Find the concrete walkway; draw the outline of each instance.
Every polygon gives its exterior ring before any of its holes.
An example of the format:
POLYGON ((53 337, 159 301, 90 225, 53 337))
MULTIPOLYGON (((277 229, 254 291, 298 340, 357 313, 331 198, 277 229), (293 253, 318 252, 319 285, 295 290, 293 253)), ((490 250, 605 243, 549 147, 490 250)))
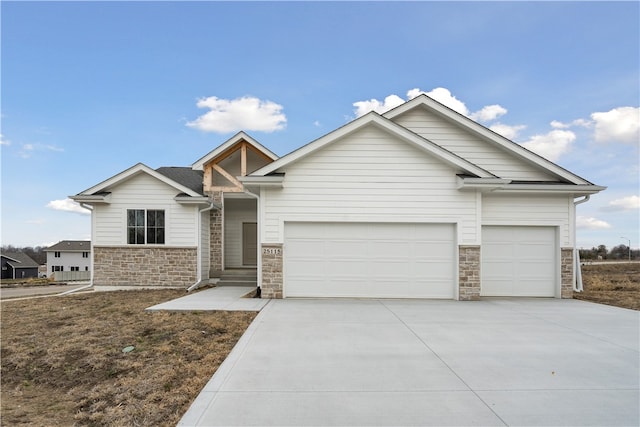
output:
POLYGON ((214 310, 237 311, 259 311, 270 301, 267 299, 263 299, 248 297, 244 297, 256 291, 256 287, 232 286, 220 286, 195 292, 179 298, 147 308, 148 311, 168 310, 179 311, 210 311, 214 310))
POLYGON ((179 426, 429 426, 516 425, 554 426, 563 425, 636 426, 640 424, 639 359, 639 312, 574 300, 540 299, 498 299, 473 302, 410 300, 293 300, 271 300, 260 313, 181 420, 179 426))

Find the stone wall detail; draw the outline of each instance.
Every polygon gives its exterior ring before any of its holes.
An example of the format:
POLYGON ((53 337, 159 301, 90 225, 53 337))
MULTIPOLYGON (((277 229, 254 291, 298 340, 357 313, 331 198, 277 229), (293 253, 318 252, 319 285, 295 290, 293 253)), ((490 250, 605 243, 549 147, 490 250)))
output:
POLYGON ((197 279, 197 248, 147 247, 106 247, 94 246, 94 264, 93 283, 97 286, 150 286, 187 287, 195 283, 197 279))
POLYGON ((574 248, 561 248, 561 298, 569 299, 573 298, 574 264, 574 248))
MULTIPOLYGON (((222 274, 223 266, 223 247, 224 243, 223 232, 223 224, 224 218, 223 209, 214 209, 210 211, 210 277, 214 278, 218 277, 222 274)), ((221 206, 223 202, 223 193, 220 191, 213 191, 208 194, 211 200, 221 206)))
POLYGON ((262 244, 261 249, 262 253, 261 298, 272 298, 279 299, 283 298, 283 244, 262 244))
POLYGON ((480 299, 481 280, 480 275, 480 246, 472 246, 459 246, 459 300, 465 301, 478 300, 480 299))

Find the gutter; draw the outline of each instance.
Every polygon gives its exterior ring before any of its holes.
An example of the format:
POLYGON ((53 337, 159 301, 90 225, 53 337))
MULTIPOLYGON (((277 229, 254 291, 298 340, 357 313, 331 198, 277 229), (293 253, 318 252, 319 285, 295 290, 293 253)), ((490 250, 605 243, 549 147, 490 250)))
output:
MULTIPOLYGON (((186 289, 188 293, 198 288, 204 284, 205 280, 198 280, 202 266, 201 256, 202 254, 202 249, 201 244, 197 244, 197 278, 196 282, 186 289)), ((201 213, 212 210, 219 207, 215 202, 211 201, 209 206, 198 211, 198 233, 200 236, 201 226, 202 228, 201 219, 201 213)))
MULTIPOLYGON (((579 251, 576 246, 576 242, 575 219, 574 222, 574 248, 575 272, 574 279, 573 290, 577 292, 583 292, 583 286, 581 270, 581 264, 580 260, 579 251)), ((590 200, 590 195, 585 195, 583 199, 574 201, 574 206, 584 203, 590 200)), ((575 218, 575 211, 574 216, 575 218)))
MULTIPOLYGON (((91 260, 90 265, 91 263, 90 274, 90 282, 88 286, 86 287, 92 287, 94 283, 94 252, 93 245, 94 241, 93 238, 93 234, 92 236, 92 241, 90 245, 91 260)), ((77 202, 81 205, 80 206, 91 211, 92 233, 93 233, 93 206, 83 202, 77 202)), ((67 293, 63 293, 62 295, 66 294, 67 293)), ((81 288, 84 289, 85 287, 81 288)))

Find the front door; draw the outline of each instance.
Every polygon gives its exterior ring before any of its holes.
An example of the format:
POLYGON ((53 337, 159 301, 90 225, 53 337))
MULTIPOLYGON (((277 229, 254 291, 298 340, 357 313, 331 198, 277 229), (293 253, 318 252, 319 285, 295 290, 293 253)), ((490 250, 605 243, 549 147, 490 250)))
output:
POLYGON ((257 265, 257 223, 242 223, 243 255, 243 265, 248 266, 253 266, 257 265))

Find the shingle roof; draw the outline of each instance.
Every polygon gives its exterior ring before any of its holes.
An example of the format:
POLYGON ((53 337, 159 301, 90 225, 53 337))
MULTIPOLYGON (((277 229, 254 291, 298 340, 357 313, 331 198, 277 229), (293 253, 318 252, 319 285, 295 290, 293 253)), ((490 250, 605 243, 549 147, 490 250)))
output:
POLYGON ((55 251, 74 252, 86 252, 91 251, 91 241, 81 240, 63 240, 45 249, 45 252, 55 251))
POLYGON ((21 252, 2 252, 2 256, 11 260, 15 260, 15 262, 9 261, 12 266, 18 268, 35 268, 39 267, 39 264, 27 255, 21 252))
POLYGON ((194 170, 190 167, 160 167, 155 171, 178 183, 200 194, 204 195, 203 188, 203 171, 194 170))

